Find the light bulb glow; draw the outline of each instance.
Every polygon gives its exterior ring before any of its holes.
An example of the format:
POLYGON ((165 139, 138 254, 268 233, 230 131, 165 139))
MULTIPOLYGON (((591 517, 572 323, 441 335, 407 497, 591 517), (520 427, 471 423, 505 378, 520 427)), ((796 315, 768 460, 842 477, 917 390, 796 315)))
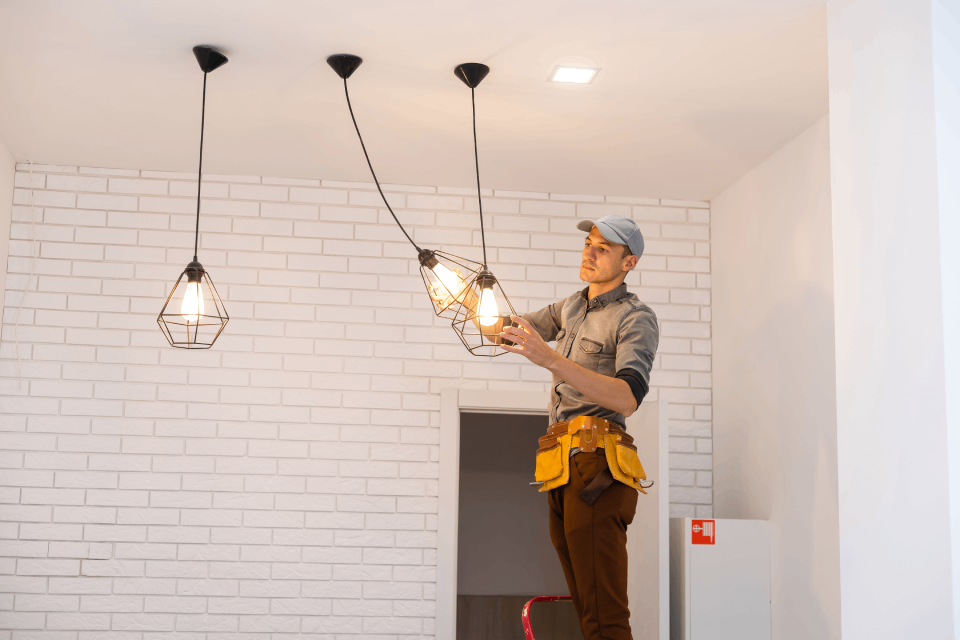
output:
POLYGON ((204 315, 204 305, 200 282, 188 282, 186 287, 181 306, 181 316, 189 323, 198 324, 200 316, 204 315))
POLYGON ((465 284, 464 280, 460 274, 452 271, 442 264, 438 263, 433 269, 433 271, 451 296, 455 298, 460 294, 465 284))
POLYGON ((499 311, 492 287, 484 287, 481 291, 477 313, 479 322, 483 326, 490 326, 496 323, 499 319, 499 311))
POLYGON ((436 280, 430 283, 430 293, 431 297, 440 309, 445 309, 461 298, 467 284, 458 268, 452 271, 443 264, 438 263, 429 270, 436 280))

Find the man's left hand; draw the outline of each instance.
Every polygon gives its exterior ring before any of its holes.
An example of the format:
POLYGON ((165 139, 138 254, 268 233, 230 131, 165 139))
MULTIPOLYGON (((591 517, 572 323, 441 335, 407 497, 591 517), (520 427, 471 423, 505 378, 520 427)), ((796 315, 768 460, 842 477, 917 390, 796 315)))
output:
POLYGON ((549 365, 557 358, 556 352, 548 346, 529 322, 518 316, 511 316, 511 319, 520 326, 510 326, 500 333, 502 337, 511 340, 514 344, 501 343, 501 348, 507 351, 518 353, 526 358, 531 362, 545 368, 550 369, 549 365))

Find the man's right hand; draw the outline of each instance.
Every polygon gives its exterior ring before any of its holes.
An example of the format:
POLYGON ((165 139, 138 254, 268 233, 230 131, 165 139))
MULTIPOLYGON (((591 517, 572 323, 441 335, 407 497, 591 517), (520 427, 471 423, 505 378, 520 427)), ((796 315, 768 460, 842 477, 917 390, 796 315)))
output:
POLYGON ((505 328, 500 335, 514 344, 509 344, 505 341, 501 346, 504 350, 518 353, 526 358, 531 362, 549 370, 559 356, 542 338, 528 321, 518 316, 511 316, 511 320, 517 325, 505 328))

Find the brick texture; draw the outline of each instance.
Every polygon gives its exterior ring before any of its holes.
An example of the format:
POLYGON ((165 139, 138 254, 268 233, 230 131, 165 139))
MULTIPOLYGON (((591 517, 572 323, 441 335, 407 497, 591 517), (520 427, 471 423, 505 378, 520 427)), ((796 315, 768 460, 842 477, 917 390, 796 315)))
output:
MULTIPOLYGON (((155 322, 164 297, 191 256, 195 183, 187 174, 35 165, 32 184, 25 164, 17 172, 0 352, 0 624, 0 638, 160 638, 177 633, 189 638, 364 637, 433 637, 434 620, 440 390, 449 387, 546 391, 549 377, 517 356, 475 359, 462 348, 447 322, 433 317, 413 251, 390 220, 371 184, 236 176, 205 177, 199 257, 217 285, 232 319, 212 351, 187 352, 168 347, 155 322), (17 308, 27 288, 19 323, 21 385, 14 343, 17 308)), ((577 278, 582 233, 573 227, 578 216, 632 215, 643 228, 648 249, 627 285, 657 311, 663 333, 649 397, 669 400, 672 515, 712 516, 710 261, 710 204, 645 198, 486 191, 488 261, 519 312, 539 308, 582 287, 577 278)), ((476 259, 481 255, 475 200, 469 190, 388 185, 388 198, 419 243, 476 259)))

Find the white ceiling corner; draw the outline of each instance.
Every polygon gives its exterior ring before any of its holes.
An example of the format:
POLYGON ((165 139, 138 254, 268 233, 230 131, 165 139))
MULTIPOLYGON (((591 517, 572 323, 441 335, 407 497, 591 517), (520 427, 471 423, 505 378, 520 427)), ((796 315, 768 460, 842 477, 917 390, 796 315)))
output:
POLYGON ((209 76, 205 167, 209 172, 369 181, 367 170, 347 112, 340 79, 324 64, 329 53, 356 53, 366 60, 350 81, 351 98, 378 175, 383 182, 470 187, 474 178, 469 90, 452 75, 455 64, 485 62, 492 72, 477 90, 481 179, 485 188, 709 199, 827 112, 826 13, 822 3, 784 0, 634 0, 546 1, 358 0, 350 3, 309 0, 84 0, 0 0, 0 137, 18 160, 77 165, 191 171, 196 165, 202 76, 189 49, 196 44, 221 45, 231 62, 209 76), (589 86, 561 85, 546 81, 555 64, 582 64, 603 69, 589 86))

